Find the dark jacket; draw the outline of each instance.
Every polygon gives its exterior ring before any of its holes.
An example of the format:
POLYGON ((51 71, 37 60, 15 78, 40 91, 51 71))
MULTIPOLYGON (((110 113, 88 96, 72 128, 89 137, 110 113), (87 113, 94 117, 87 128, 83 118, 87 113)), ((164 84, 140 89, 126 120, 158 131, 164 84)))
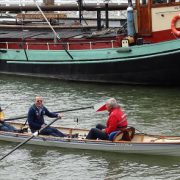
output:
POLYGON ((35 104, 31 106, 28 113, 28 123, 30 127, 31 130, 39 130, 44 123, 45 125, 44 118, 43 116, 46 115, 49 117, 58 117, 58 114, 47 111, 49 110, 44 106, 40 107, 42 108, 37 108, 35 105, 35 104))

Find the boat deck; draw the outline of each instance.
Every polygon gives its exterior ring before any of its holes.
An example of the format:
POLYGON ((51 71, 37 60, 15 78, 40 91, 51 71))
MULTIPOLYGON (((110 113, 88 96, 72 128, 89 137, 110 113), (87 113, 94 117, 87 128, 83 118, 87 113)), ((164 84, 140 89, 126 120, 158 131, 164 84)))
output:
MULTIPOLYGON (((45 40, 50 39, 54 39, 54 35, 51 30, 46 29, 37 29, 39 30, 33 29, 26 29, 25 27, 23 30, 21 26, 22 31, 21 31, 17 29, 9 29, 8 27, 4 29, 0 29, 0 39, 23 39, 25 40, 29 38, 43 39, 45 40)), ((59 34, 61 38, 65 39, 66 38, 70 38, 82 36, 83 37, 89 37, 97 30, 89 28, 83 28, 83 27, 80 29, 75 29, 77 30, 71 29, 58 29, 56 30, 57 34, 59 34)), ((102 34, 99 34, 98 37, 110 37, 117 36, 116 31, 109 33, 105 33, 104 34, 102 30, 102 34)), ((103 31, 106 32, 107 30, 103 31)), ((97 36, 96 37, 97 39, 97 36)))

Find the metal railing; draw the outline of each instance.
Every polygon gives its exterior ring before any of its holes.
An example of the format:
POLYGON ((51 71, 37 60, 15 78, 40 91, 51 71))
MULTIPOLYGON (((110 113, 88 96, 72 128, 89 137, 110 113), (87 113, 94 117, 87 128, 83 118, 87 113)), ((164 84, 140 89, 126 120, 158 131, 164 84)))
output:
POLYGON ((62 47, 64 47, 68 50, 73 50, 88 49, 90 50, 95 49, 108 48, 112 48, 117 47, 117 41, 115 40, 111 40, 107 41, 98 41, 80 42, 68 42, 62 43, 44 42, 7 42, 0 42, 0 48, 3 49, 15 49, 38 50, 58 50, 65 49, 62 47))

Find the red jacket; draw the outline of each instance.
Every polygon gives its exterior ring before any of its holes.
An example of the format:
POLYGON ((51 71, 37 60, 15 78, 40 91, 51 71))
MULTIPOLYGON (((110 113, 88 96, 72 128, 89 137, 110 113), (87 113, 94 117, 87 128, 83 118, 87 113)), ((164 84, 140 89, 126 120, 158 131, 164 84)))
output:
POLYGON ((125 115, 121 108, 114 108, 114 110, 113 108, 109 114, 108 121, 107 119, 106 125, 107 129, 106 127, 105 131, 108 135, 109 134, 114 131, 116 131, 120 129, 119 127, 123 127, 125 126, 126 128, 127 124, 126 113, 125 115))

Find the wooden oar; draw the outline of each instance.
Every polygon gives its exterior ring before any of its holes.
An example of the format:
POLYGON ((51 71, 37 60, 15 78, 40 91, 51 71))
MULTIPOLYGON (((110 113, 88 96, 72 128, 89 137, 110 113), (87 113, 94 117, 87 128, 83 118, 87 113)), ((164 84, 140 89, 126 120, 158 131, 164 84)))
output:
MULTIPOLYGON (((105 104, 104 102, 100 102, 102 103, 98 103, 94 105, 83 107, 71 109, 57 111, 53 113, 62 113, 66 112, 75 111, 87 109, 93 108, 95 111, 99 111, 106 110, 106 108, 104 108, 105 104)), ((27 118, 27 115, 21 115, 23 116, 19 116, 12 118, 4 119, 4 121, 13 121, 14 120, 27 118)))
POLYGON ((27 118, 27 115, 22 115, 20 116, 16 116, 18 117, 4 119, 4 121, 13 121, 14 120, 27 118))
MULTIPOLYGON (((74 111, 87 109, 92 108, 94 108, 94 106, 88 106, 86 107, 82 107, 73 109, 63 110, 57 111, 53 113, 60 113, 74 111)), ((27 118, 27 115, 21 115, 23 116, 19 116, 12 118, 4 119, 4 121, 13 121, 14 120, 27 118)))
MULTIPOLYGON (((27 139, 19 144, 13 149, 8 153, 1 158, 0 157, 0 162, 2 160, 13 152, 20 147, 29 141, 36 136, 38 136, 38 131, 36 131, 36 132, 31 135, 33 136, 31 136, 27 139)), ((59 119, 61 118, 59 117, 55 119, 44 127, 45 128, 41 128, 39 131, 39 133, 48 127, 52 124, 59 119)))

